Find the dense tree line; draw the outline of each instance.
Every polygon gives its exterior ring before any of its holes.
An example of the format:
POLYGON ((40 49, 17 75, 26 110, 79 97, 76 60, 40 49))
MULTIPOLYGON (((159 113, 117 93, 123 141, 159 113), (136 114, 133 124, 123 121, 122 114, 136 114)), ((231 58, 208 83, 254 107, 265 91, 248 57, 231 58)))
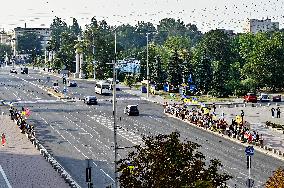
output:
POLYGON ((283 89, 283 69, 284 35, 281 31, 265 33, 229 35, 221 30, 212 30, 202 34, 194 24, 186 24, 182 21, 171 18, 162 19, 156 27, 150 22, 139 22, 134 26, 128 24, 115 27, 108 25, 105 20, 98 21, 94 18, 91 19, 91 23, 86 25, 86 29, 82 31, 78 24, 76 19, 73 20, 73 25, 69 26, 63 21, 60 18, 56 17, 51 25, 52 33, 52 38, 47 49, 56 53, 55 59, 51 63, 53 67, 59 69, 64 65, 71 71, 75 72, 75 46, 78 42, 76 36, 81 35, 82 39, 81 44, 81 48, 85 58, 84 70, 87 77, 93 77, 93 61, 96 60, 96 75, 98 79, 103 79, 111 76, 112 69, 108 63, 112 62, 115 58, 119 59, 128 58, 135 58, 141 61, 141 72, 138 76, 138 80, 146 79, 146 62, 147 58, 146 47, 147 42, 146 37, 148 32, 149 50, 149 61, 150 79, 157 84, 167 82, 176 86, 180 85, 188 80, 190 74, 197 87, 199 92, 203 94, 211 94, 215 96, 227 96, 233 94, 241 95, 249 91, 254 91, 264 88, 275 91, 283 89), (117 55, 114 51, 115 42, 113 33, 117 33, 117 55))

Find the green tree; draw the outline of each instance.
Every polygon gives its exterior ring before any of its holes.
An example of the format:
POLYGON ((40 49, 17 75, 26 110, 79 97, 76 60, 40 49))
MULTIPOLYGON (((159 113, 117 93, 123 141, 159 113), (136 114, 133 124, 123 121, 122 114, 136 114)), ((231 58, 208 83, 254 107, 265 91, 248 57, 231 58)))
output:
POLYGON ((136 78, 135 75, 129 74, 127 76, 126 74, 124 81, 125 85, 126 85, 131 88, 136 82, 136 78))
POLYGON ((198 86, 205 92, 209 92, 215 96, 227 96, 233 91, 228 91, 226 85, 230 80, 230 68, 235 59, 235 54, 233 53, 232 42, 230 38, 223 31, 219 30, 211 30, 205 34, 200 42, 197 46, 195 50, 193 63, 195 64, 195 77, 199 76, 199 83, 196 84, 202 84, 202 86, 198 86), (205 71, 207 74, 200 78, 205 71), (203 70, 207 68, 209 70, 203 70), (203 64, 205 65, 200 65, 200 63, 203 64))
POLYGON ((10 45, 4 44, 0 44, 0 61, 4 61, 7 53, 8 57, 9 56, 12 54, 12 49, 10 45))
POLYGON ((160 135, 153 137, 143 137, 143 139, 145 146, 137 145, 134 151, 130 152, 126 158, 118 161, 118 171, 121 174, 119 178, 120 186, 129 188, 133 187, 138 188, 148 187, 149 188, 153 187, 157 188, 164 187, 201 187, 205 186, 212 187, 227 187, 226 181, 232 178, 232 177, 226 174, 219 174, 218 169, 223 165, 216 159, 211 160, 208 167, 206 169, 205 161, 205 157, 202 153, 198 151, 199 145, 193 142, 188 141, 182 143, 179 139, 180 135, 178 132, 174 132, 169 135, 160 135))
POLYGON ((68 31, 68 27, 66 23, 60 18, 59 17, 55 17, 53 20, 52 24, 50 25, 51 33, 51 39, 49 43, 50 49, 56 52, 60 50, 59 49, 61 45, 61 34, 64 32, 68 31))
MULTIPOLYGON (((92 64, 93 60, 95 59, 97 63, 96 66, 96 75, 97 79, 104 79, 108 78, 112 76, 112 66, 107 64, 112 62, 115 58, 114 47, 115 39, 114 34, 116 29, 110 26, 109 26, 105 20, 103 20, 99 22, 98 23, 94 17, 91 22, 91 24, 87 25, 87 29, 85 31, 83 35, 84 45, 84 51, 86 56, 87 64, 92 64)), ((120 44, 117 44, 117 53, 119 53, 120 52, 122 48, 120 44)), ((92 75, 93 73, 94 72, 89 69, 90 72, 87 74, 92 75)), ((86 67, 91 67, 94 65, 86 65, 86 67)))

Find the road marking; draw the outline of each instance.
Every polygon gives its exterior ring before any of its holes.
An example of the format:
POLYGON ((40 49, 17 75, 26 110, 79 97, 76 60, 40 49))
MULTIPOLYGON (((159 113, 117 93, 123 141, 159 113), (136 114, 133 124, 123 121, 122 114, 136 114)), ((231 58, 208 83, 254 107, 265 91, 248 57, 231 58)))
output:
POLYGON ((11 186, 5 173, 0 164, 0 171, 5 181, 7 186, 9 187, 7 188, 12 188, 12 186, 11 186))

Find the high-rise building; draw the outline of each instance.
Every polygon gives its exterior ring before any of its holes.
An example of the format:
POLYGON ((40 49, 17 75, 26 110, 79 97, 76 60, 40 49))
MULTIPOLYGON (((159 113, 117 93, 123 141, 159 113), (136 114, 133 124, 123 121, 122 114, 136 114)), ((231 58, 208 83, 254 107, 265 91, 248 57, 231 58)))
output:
POLYGON ((243 30, 246 33, 254 33, 254 34, 258 32, 274 31, 279 29, 279 22, 272 22, 270 18, 269 20, 268 18, 264 20, 252 19, 247 19, 245 22, 245 24, 243 30))
POLYGON ((18 27, 14 29, 13 37, 12 42, 12 46, 16 45, 17 40, 18 36, 22 35, 24 33, 29 32, 36 33, 39 37, 42 49, 39 50, 45 50, 46 47, 49 40, 50 40, 51 34, 51 29, 49 28, 24 28, 18 27))

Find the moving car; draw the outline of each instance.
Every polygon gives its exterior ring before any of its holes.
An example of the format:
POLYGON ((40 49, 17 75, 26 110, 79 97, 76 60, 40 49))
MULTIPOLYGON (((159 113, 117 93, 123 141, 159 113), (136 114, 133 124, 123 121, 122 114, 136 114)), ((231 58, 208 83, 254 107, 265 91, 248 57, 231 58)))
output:
POLYGON ((124 113, 128 115, 129 116, 134 115, 139 116, 139 114, 138 105, 127 105, 124 110, 124 113))
POLYGON ((281 102, 281 95, 275 95, 272 97, 272 101, 275 102, 281 102))
POLYGON ((73 80, 71 81, 69 81, 69 85, 67 86, 72 87, 77 87, 77 83, 73 80))
POLYGON ((244 97, 244 102, 251 102, 256 103, 257 102, 257 98, 255 94, 253 93, 247 93, 244 97))
POLYGON ((270 100, 269 96, 267 96, 269 95, 265 93, 261 93, 259 100, 260 98, 260 102, 269 102, 270 100))
POLYGON ((28 74, 28 68, 21 68, 21 74, 28 74))
POLYGON ((10 73, 13 73, 17 74, 17 70, 14 68, 13 67, 10 71, 10 73))
POLYGON ((86 103, 88 105, 93 105, 91 104, 97 105, 98 104, 96 96, 88 96, 84 99, 84 103, 86 103))

